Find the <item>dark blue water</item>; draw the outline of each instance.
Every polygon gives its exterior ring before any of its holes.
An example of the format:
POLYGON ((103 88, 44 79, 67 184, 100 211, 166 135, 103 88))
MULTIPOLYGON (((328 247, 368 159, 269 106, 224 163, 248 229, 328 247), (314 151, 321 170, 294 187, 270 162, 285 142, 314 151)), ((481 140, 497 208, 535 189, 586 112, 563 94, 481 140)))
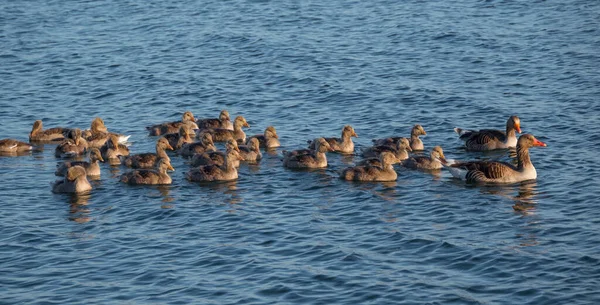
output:
POLYGON ((348 183, 337 179, 337 172, 361 158, 330 155, 328 169, 304 172, 283 169, 279 151, 255 166, 241 165, 239 181, 205 186, 187 182, 183 176, 190 166, 181 158, 173 158, 173 185, 165 187, 126 187, 116 179, 125 169, 105 165, 91 195, 75 197, 50 193, 56 164, 52 145, 23 157, 0 157, 0 304, 333 304, 592 304, 600 302, 600 227, 598 151, 600 147, 600 1, 225 1, 31 1, 0 2, 0 138, 26 139, 34 120, 43 118, 45 126, 88 127, 93 117, 102 116, 110 130, 131 134, 133 152, 153 151, 155 138, 147 137, 144 125, 177 119, 188 109, 198 117, 216 117, 222 108, 249 119, 249 134, 261 133, 268 124, 276 126, 285 150, 300 147, 316 136, 338 136, 344 124, 351 124, 358 134, 357 149, 370 145, 370 139, 390 135, 408 135, 412 124, 422 124, 428 133, 424 140, 427 149, 440 144, 450 159, 490 158, 509 161, 509 152, 483 154, 465 152, 451 128, 502 128, 510 115, 520 116, 523 132, 532 133, 549 146, 530 151, 538 173, 537 182, 495 187, 471 187, 453 179, 447 171, 435 174, 399 169, 397 183, 348 183))

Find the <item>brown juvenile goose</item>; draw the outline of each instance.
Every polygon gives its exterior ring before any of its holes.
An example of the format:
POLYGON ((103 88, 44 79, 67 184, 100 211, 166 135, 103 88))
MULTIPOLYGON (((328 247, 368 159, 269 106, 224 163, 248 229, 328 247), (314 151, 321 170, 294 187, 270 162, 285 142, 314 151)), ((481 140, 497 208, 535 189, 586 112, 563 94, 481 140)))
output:
POLYGON ((193 168, 186 173, 186 177, 189 181, 198 182, 226 181, 229 181, 238 179, 238 174, 237 170, 231 161, 236 158, 235 155, 237 152, 233 149, 229 151, 224 159, 224 163, 220 166, 215 164, 211 165, 206 165, 193 168))
POLYGON ((76 128, 69 131, 68 133, 68 137, 59 144, 55 149, 55 156, 61 158, 66 158, 73 157, 85 154, 87 151, 88 145, 86 140, 82 138, 82 133, 80 129, 76 128))
POLYGON ((268 126, 262 135, 255 135, 251 137, 248 138, 247 143, 251 140, 249 139, 255 138, 259 141, 259 145, 261 148, 270 149, 274 148, 279 147, 281 146, 280 142, 279 142, 277 133, 274 127, 272 126, 268 126))
POLYGON ((394 154, 400 162, 401 161, 409 158, 408 152, 412 152, 410 145, 409 140, 405 138, 400 138, 392 145, 378 145, 366 148, 362 150, 363 157, 370 158, 378 158, 382 152, 390 152, 394 154))
POLYGON ((149 136, 158 136, 169 133, 174 133, 178 132, 180 126, 186 124, 190 124, 194 129, 198 129, 196 122, 195 124, 195 119, 191 111, 187 111, 183 113, 181 121, 168 122, 147 127, 146 128, 149 132, 149 136))
POLYGON ((57 164, 57 168, 55 172, 55 176, 65 176, 69 168, 76 166, 80 166, 84 168, 88 176, 100 176, 101 172, 98 161, 104 162, 104 161, 98 148, 91 148, 89 155, 89 162, 83 161, 67 161, 60 164, 57 164))
POLYGON ((511 116, 506 123, 506 132, 490 129, 485 129, 477 131, 467 130, 459 128, 454 128, 455 132, 459 134, 459 138, 464 141, 467 149, 473 151, 484 151, 514 147, 517 143, 516 132, 521 133, 520 124, 520 119, 516 116, 511 116))
POLYGON ((239 142, 244 143, 246 140, 246 135, 242 129, 242 127, 250 127, 246 120, 243 116, 237 116, 233 124, 233 132, 232 130, 221 128, 200 130, 199 136, 207 133, 212 135, 213 142, 225 142, 230 139, 233 139, 239 142))
POLYGON ((233 125, 230 119, 229 111, 223 109, 220 113, 219 118, 198 119, 196 123, 200 129, 212 129, 221 128, 231 130, 233 130, 233 125))
POLYGON ((422 156, 417 156, 409 158, 403 161, 402 164, 405 167, 413 169, 432 170, 440 169, 443 167, 442 162, 445 162, 445 157, 442 148, 439 146, 435 146, 430 153, 430 157, 422 156))
POLYGON ((121 163, 120 156, 130 156, 129 148, 125 145, 119 143, 118 136, 114 135, 110 135, 109 139, 106 142, 100 149, 102 157, 105 161, 109 161, 109 164, 113 165, 117 165, 121 163))
POLYGON ((397 178, 397 174, 391 165, 400 161, 393 153, 387 152, 382 152, 379 157, 380 166, 366 165, 351 167, 344 169, 339 178, 350 181, 395 181, 397 178))
POLYGON ((67 170, 65 177, 61 180, 57 180, 53 185, 52 191, 55 193, 79 193, 91 191, 92 187, 88 180, 87 180, 85 167, 77 166, 73 166, 67 170))
POLYGON ((110 137, 110 135, 117 135, 119 143, 125 144, 130 136, 126 136, 114 133, 109 132, 102 119, 98 117, 93 119, 89 130, 86 130, 83 134, 83 136, 86 140, 90 148, 99 148, 103 146, 110 137))
POLYGON ((184 125, 180 126, 178 133, 171 133, 163 135, 167 139, 173 150, 179 150, 184 144, 189 143, 193 143, 192 135, 195 135, 191 125, 187 124, 189 125, 184 125))
POLYGON ((288 152, 284 152, 283 166, 290 168, 322 168, 327 167, 327 163, 326 152, 333 152, 333 148, 329 144, 324 138, 318 138, 315 142, 315 150, 300 150, 288 152))
MULTIPOLYGON (((354 151, 354 144, 351 137, 358 137, 354 130, 350 125, 347 125, 342 128, 341 138, 324 138, 330 145, 334 152, 345 154, 352 154, 354 151)), ((309 142, 309 148, 314 150, 315 146, 315 140, 309 142)))
POLYGON ((450 164, 443 162, 453 176, 471 183, 514 183, 529 180, 537 179, 537 172, 531 161, 529 153, 529 148, 534 147, 546 147, 546 144, 536 139, 533 135, 528 134, 524 134, 519 137, 516 145, 517 155, 517 166, 506 162, 490 161, 481 161, 457 162, 450 164))
MULTIPOLYGON (((426 133, 422 126, 416 123, 411 130, 411 136, 409 141, 412 150, 415 151, 423 150, 424 148, 423 143, 419 136, 426 135, 426 133)), ((389 138, 375 139, 371 140, 376 146, 381 145, 385 145, 392 146, 396 145, 398 141, 399 141, 404 137, 387 137, 389 138)))
POLYGON ((43 130, 43 124, 41 120, 36 120, 33 125, 32 129, 29 135, 29 142, 37 142, 41 143, 48 142, 59 142, 65 140, 65 135, 71 130, 67 128, 57 127, 43 130))
POLYGON ((229 160, 235 168, 239 167, 241 158, 239 153, 240 151, 236 140, 230 139, 225 144, 226 152, 216 151, 205 152, 201 154, 196 154, 192 157, 191 166, 194 167, 205 165, 210 165, 214 164, 220 166, 224 165, 225 158, 228 153, 232 155, 229 160), (231 149, 235 152, 230 153, 231 149))
POLYGON ((201 154, 208 151, 218 151, 214 144, 212 138, 211 134, 206 133, 201 136, 201 140, 198 142, 188 143, 184 144, 178 152, 182 157, 193 157, 194 154, 201 154))
POLYGON ((254 138, 253 138, 249 140, 248 145, 241 145, 239 146, 240 156, 241 160, 249 162, 257 162, 261 160, 262 158, 262 154, 260 150, 260 145, 258 139, 254 138))
POLYGON ((0 140, 0 153, 17 153, 22 152, 29 151, 33 149, 33 147, 31 144, 13 139, 4 139, 0 140))
POLYGON ((122 164, 128 167, 137 168, 153 168, 157 164, 159 160, 165 160, 169 162, 171 161, 165 150, 168 149, 172 150, 173 149, 166 138, 160 137, 157 141, 155 147, 157 152, 153 153, 149 153, 135 154, 125 157, 121 157, 122 164))
POLYGON ((131 185, 157 185, 172 184, 172 178, 168 175, 167 170, 175 171, 174 170, 169 161, 165 159, 159 159, 156 165, 156 169, 138 169, 122 174, 120 178, 121 182, 131 185))

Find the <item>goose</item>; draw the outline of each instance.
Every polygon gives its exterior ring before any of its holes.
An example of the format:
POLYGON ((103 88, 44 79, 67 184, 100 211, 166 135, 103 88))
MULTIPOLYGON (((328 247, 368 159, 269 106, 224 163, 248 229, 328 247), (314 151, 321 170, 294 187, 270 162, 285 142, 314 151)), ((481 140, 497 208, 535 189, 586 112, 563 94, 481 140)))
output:
POLYGON ((55 176, 65 176, 69 168, 76 166, 82 166, 86 171, 87 176, 92 176, 96 177, 100 176, 101 172, 98 161, 104 162, 104 161, 98 148, 91 148, 89 155, 89 162, 83 161, 67 161, 60 164, 57 164, 57 168, 55 172, 55 176))
POLYGON ((55 149, 55 156, 58 158, 68 158, 82 155, 87 152, 88 145, 86 140, 82 138, 82 133, 80 129, 76 128, 68 131, 68 137, 59 144, 55 149))
POLYGON ((119 143, 124 144, 126 143, 130 136, 127 136, 114 133, 108 132, 107 128, 104 122, 100 117, 95 117, 92 121, 90 129, 83 132, 83 136, 86 140, 90 148, 99 148, 103 146, 110 137, 110 135, 117 135, 119 143))
POLYGON ((464 141, 467 149, 473 151, 484 151, 514 147, 515 147, 517 143, 516 132, 521 133, 520 120, 518 116, 511 116, 506 123, 506 131, 504 132, 499 130, 487 129, 476 131, 469 130, 458 128, 454 128, 454 131, 458 134, 460 139, 464 141))
MULTIPOLYGON (((354 130, 350 125, 347 125, 342 128, 341 138, 324 138, 329 144, 332 148, 334 152, 345 154, 352 154, 354 151, 354 144, 351 137, 358 137, 354 130)), ((315 149, 315 140, 309 142, 309 149, 315 149)))
POLYGON ((315 150, 305 150, 307 149, 293 151, 289 152, 284 152, 283 166, 290 168, 322 168, 327 167, 327 163, 326 152, 333 152, 334 150, 324 138, 318 138, 315 142, 315 150))
POLYGON ((138 169, 122 174, 120 178, 121 182, 131 185, 164 185, 172 183, 172 178, 168 175, 167 171, 169 170, 173 171, 175 170, 167 159, 159 159, 156 165, 156 169, 138 169))
POLYGON ((88 192, 93 188, 87 179, 86 174, 86 170, 81 166, 73 166, 68 169, 65 176, 63 180, 58 180, 54 183, 52 188, 52 192, 57 193, 77 193, 88 192))
POLYGON ((195 135, 191 125, 187 124, 188 125, 183 125, 179 127, 178 133, 173 133, 165 134, 164 136, 168 141, 173 150, 179 150, 184 144, 189 143, 193 143, 192 135, 195 135))
MULTIPOLYGON (((410 146, 413 151, 419 151, 424 149, 423 141, 418 137, 427 134, 422 126, 416 123, 411 130, 411 136, 409 142, 410 142, 410 146)), ((387 137, 389 138, 375 139, 371 140, 376 146, 385 145, 392 146, 396 145, 398 141, 399 141, 404 137, 387 137)))
POLYGON ((412 157, 402 161, 402 165, 407 168, 413 169, 430 170, 435 170, 443 168, 442 162, 445 162, 445 157, 443 153, 443 149, 439 146, 435 146, 430 153, 430 157, 422 156, 418 156, 412 157))
POLYGON ((243 116, 237 116, 233 123, 233 131, 228 129, 223 128, 209 129, 205 129, 200 131, 199 136, 207 133, 211 135, 214 142, 225 142, 230 139, 238 140, 236 141, 243 143, 246 141, 246 135, 242 129, 242 127, 250 127, 246 120, 243 116))
POLYGON ((540 141, 530 134, 524 134, 519 137, 516 145, 517 157, 517 166, 506 162, 492 161, 476 161, 458 162, 451 164, 441 161, 454 177, 467 181, 469 183, 514 183, 529 180, 537 179, 537 172, 531 161, 529 153, 529 148, 534 147, 547 147, 546 143, 540 141))
POLYGON ((220 113, 219 118, 198 119, 196 123, 200 129, 212 129, 221 128, 230 130, 234 130, 232 122, 231 123, 229 112, 226 110, 222 110, 220 113))
POLYGON ((114 135, 110 135, 108 140, 106 142, 100 149, 101 155, 104 160, 109 162, 109 164, 113 165, 117 165, 121 163, 120 158, 122 156, 129 156, 130 154, 129 148, 125 145, 119 143, 118 136, 114 135))
POLYGON ((230 150, 234 150, 233 157, 228 160, 231 162, 235 168, 239 167, 241 158, 240 158, 238 145, 236 140, 230 139, 225 143, 226 150, 225 152, 217 151, 209 151, 199 154, 194 154, 190 163, 192 167, 195 167, 203 165, 210 165, 215 164, 221 167, 224 163, 224 159, 230 150))
POLYGON ((65 135, 71 130, 67 128, 57 127, 43 130, 43 124, 41 120, 36 120, 33 125, 32 129, 29 135, 29 141, 32 142, 46 143, 51 142, 60 142, 64 140, 65 135))
POLYGON ((172 150, 173 149, 165 137, 160 137, 157 141, 155 147, 157 152, 153 153, 149 153, 135 154, 128 156, 121 156, 121 163, 127 167, 138 168, 153 168, 157 164, 159 160, 167 160, 170 164, 170 159, 165 150, 168 149, 172 150))
POLYGON ((413 151, 412 150, 408 139, 404 138, 399 138, 398 140, 393 142, 393 145, 377 145, 363 149, 362 152, 363 157, 368 158, 378 158, 382 152, 390 152, 394 154, 397 158, 400 161, 408 159, 409 155, 408 153, 413 151))
POLYGON ((212 138, 211 134, 206 133, 201 136, 200 142, 187 143, 183 145, 178 152, 181 156, 189 158, 189 157, 193 157, 194 154, 199 154, 210 151, 218 151, 214 144, 212 138))
POLYGON ((264 134, 260 135, 260 134, 252 136, 248 138, 247 143, 253 138, 256 138, 259 142, 259 146, 262 148, 268 149, 272 149, 278 147, 282 146, 281 145, 278 139, 279 138, 277 133, 274 127, 273 126, 269 126, 265 129, 264 134))
POLYGON ((257 162, 261 160, 262 158, 262 154, 260 151, 260 146, 259 141, 257 138, 253 138, 248 141, 248 145, 240 145, 239 148, 240 159, 244 161, 253 162, 257 162))
POLYGON ((379 157, 380 166, 370 165, 361 165, 344 169, 340 175, 340 178, 350 181, 395 181, 397 178, 397 172, 393 169, 392 164, 399 162, 398 158, 391 152, 382 152, 379 157))
POLYGON ((195 124, 195 119, 191 111, 187 111, 183 113, 181 121, 168 122, 147 127, 146 128, 149 132, 149 136, 158 136, 163 135, 169 133, 176 133, 181 125, 190 124, 194 129, 198 129, 196 122, 195 124))
POLYGON ((231 160, 235 159, 237 153, 234 149, 230 149, 224 159, 224 163, 221 165, 212 164, 214 165, 205 165, 193 168, 186 173, 186 177, 189 181, 198 182, 228 181, 234 180, 238 179, 238 173, 236 168, 231 160))
POLYGON ((29 151, 33 149, 33 147, 31 144, 13 139, 4 139, 0 140, 0 153, 17 153, 22 152, 29 151))

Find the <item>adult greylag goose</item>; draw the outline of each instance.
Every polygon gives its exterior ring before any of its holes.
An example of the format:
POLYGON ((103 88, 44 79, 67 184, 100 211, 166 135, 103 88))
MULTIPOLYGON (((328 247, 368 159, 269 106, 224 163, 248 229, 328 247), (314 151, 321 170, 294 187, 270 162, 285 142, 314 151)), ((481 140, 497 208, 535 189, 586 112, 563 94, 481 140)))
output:
POLYGON ((119 143, 124 144, 126 143, 130 136, 127 136, 115 133, 108 132, 108 130, 104 122, 101 118, 97 117, 92 120, 90 129, 83 132, 83 136, 86 140, 90 148, 99 148, 103 146, 110 137, 110 135, 117 135, 119 143))
POLYGON ((506 162, 492 161, 482 161, 456 162, 452 164, 444 163, 446 167, 454 177, 464 180, 470 183, 514 183, 529 180, 537 179, 537 172, 531 161, 529 153, 529 148, 534 147, 546 147, 547 145, 537 139, 532 135, 528 134, 524 134, 519 137, 516 145, 517 157, 517 166, 506 162))
MULTIPOLYGON (((354 144, 351 137, 358 137, 354 130, 350 125, 347 125, 342 128, 341 138, 324 138, 330 145, 334 152, 345 154, 352 154, 354 151, 354 144)), ((315 149, 315 140, 309 142, 309 149, 315 149)))
MULTIPOLYGON (((420 125, 416 123, 411 130, 411 136, 409 141, 411 149, 414 151, 424 150, 424 146, 422 140, 418 137, 426 134, 424 128, 420 125)), ((372 142, 377 146, 381 145, 394 146, 404 137, 389 137, 387 138, 377 139, 373 139, 372 142)))
POLYGON ((195 124, 195 119, 191 111, 187 111, 183 113, 181 121, 168 122, 147 127, 146 128, 149 132, 149 136, 158 136, 163 135, 169 133, 174 133, 178 132, 180 126, 186 124, 190 124, 194 129, 198 129, 196 122, 195 124))
POLYGON ((517 143, 516 132, 521 133, 520 124, 520 119, 516 116, 511 116, 506 123, 506 131, 504 132, 500 130, 486 129, 475 131, 458 128, 454 128, 454 131, 458 134, 460 139, 464 141, 467 149, 473 151, 484 151, 514 147, 515 147, 517 143))
POLYGON ((435 170, 443 168, 442 162, 445 162, 445 157, 442 148, 439 146, 435 146, 430 153, 430 157, 422 156, 418 156, 412 157, 402 161, 402 166, 413 169, 430 170, 435 170))
POLYGON ((65 135, 71 130, 68 128, 57 127, 43 130, 43 124, 41 120, 36 120, 33 125, 32 129, 29 135, 29 141, 32 142, 44 143, 51 142, 59 142, 65 140, 65 135))
POLYGON ((61 158, 66 158, 78 156, 85 154, 87 151, 88 145, 86 140, 82 137, 82 133, 80 129, 76 128, 68 131, 68 137, 59 144, 55 149, 55 156, 61 158))
POLYGON ((236 158, 236 153, 237 153, 234 149, 230 149, 224 159, 223 165, 206 165, 193 168, 186 173, 186 177, 189 181, 198 182, 227 181, 229 181, 238 179, 238 173, 232 161, 236 158))
POLYGON ((239 167, 241 158, 240 158, 238 145, 236 140, 230 139, 225 143, 226 150, 225 152, 217 151, 211 151, 205 152, 201 154, 194 154, 190 163, 191 166, 193 167, 205 165, 214 165, 222 166, 224 163, 226 155, 230 153, 230 150, 233 150, 232 157, 229 158, 229 162, 231 162, 235 168, 239 167))
POLYGON ((363 157, 370 158, 378 158, 382 152, 389 152, 394 154, 399 161, 406 160, 409 156, 409 152, 413 152, 410 146, 409 140, 405 138, 399 138, 399 140, 395 141, 393 145, 377 145, 363 149, 362 152, 363 157))
POLYGON ((13 139, 3 139, 1 140, 0 141, 0 153, 16 153, 29 151, 33 149, 33 147, 31 144, 13 139))
POLYGON ((117 165, 121 163, 120 156, 129 156, 130 154, 129 148, 126 145, 119 143, 118 136, 114 135, 110 135, 108 140, 106 142, 100 149, 102 157, 105 161, 109 161, 109 164, 113 165, 117 165))
POLYGON ((287 152, 284 152, 283 166, 290 168, 322 168, 327 167, 327 163, 326 152, 333 152, 334 150, 327 141, 323 138, 318 138, 315 142, 315 150, 307 150, 305 149, 287 152))
POLYGON ((122 174, 120 178, 121 182, 131 185, 163 185, 172 183, 172 178, 168 175, 167 171, 169 170, 174 171, 174 169, 168 160, 164 159, 159 159, 156 165, 156 169, 138 169, 122 174))
POLYGON ((260 145, 258 140, 259 139, 253 138, 249 140, 247 145, 239 145, 239 149, 240 159, 244 161, 251 162, 257 162, 261 160, 262 158, 262 154, 260 150, 260 145))
POLYGON ((173 150, 167 139, 164 137, 160 137, 157 141, 155 147, 157 152, 153 153, 147 153, 135 154, 127 156, 121 157, 122 164, 128 167, 137 168, 153 168, 157 164, 159 160, 165 160, 169 162, 171 161, 165 150, 168 149, 173 150))
POLYGON ((391 165, 400 161, 397 158, 393 153, 387 152, 382 152, 379 157, 380 166, 370 165, 365 165, 346 168, 341 172, 340 178, 350 181, 395 181, 397 178, 397 174, 391 165))
POLYGON ((85 161, 68 161, 58 164, 55 173, 56 176, 65 176, 69 168, 76 166, 82 166, 86 171, 87 176, 92 176, 96 177, 100 176, 101 172, 99 164, 99 161, 104 162, 104 161, 98 148, 91 148, 89 155, 89 162, 85 161))
POLYGON ((57 180, 53 185, 52 190, 55 193, 79 193, 91 191, 92 187, 88 180, 87 180, 85 168, 78 166, 73 166, 67 170, 65 177, 61 180, 57 180))
POLYGON ((278 139, 278 135, 274 127, 273 126, 269 126, 265 129, 264 134, 260 135, 260 134, 249 137, 248 141, 247 139, 247 144, 250 139, 255 138, 259 141, 259 145, 261 148, 270 149, 278 147, 282 146, 281 145, 278 139))
POLYGON ((178 152, 181 156, 189 158, 189 157, 193 157, 194 154, 201 154, 208 151, 218 151, 213 142, 212 135, 208 133, 206 133, 201 136, 201 138, 199 142, 188 143, 184 144, 178 152))
POLYGON ((233 130, 223 128, 211 129, 205 129, 200 131, 199 136, 207 133, 212 135, 213 142, 225 142, 230 139, 236 140, 240 143, 244 143, 246 140, 246 135, 242 128, 243 127, 250 127, 246 120, 243 116, 237 116, 233 123, 233 130))
POLYGON ((221 128, 231 130, 233 130, 233 125, 230 119, 229 111, 223 109, 220 113, 219 118, 215 118, 199 119, 197 121, 198 128, 203 129, 212 129, 221 128))
POLYGON ((163 136, 167 139, 173 150, 179 150, 184 144, 189 143, 193 143, 194 141, 192 135, 196 135, 191 125, 187 124, 189 125, 184 125, 180 126, 178 133, 170 133, 163 136))

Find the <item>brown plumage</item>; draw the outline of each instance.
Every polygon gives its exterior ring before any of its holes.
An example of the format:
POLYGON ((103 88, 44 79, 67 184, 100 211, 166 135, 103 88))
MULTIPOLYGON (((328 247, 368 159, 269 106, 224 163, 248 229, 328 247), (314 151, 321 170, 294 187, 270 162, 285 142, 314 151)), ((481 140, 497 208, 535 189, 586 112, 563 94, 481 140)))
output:
POLYGON ((178 133, 170 133, 163 136, 167 139, 173 150, 179 150, 184 144, 189 143, 193 143, 192 135, 195 135, 191 125, 187 124, 189 125, 184 125, 180 126, 178 133))
POLYGON ((409 158, 403 161, 402 164, 405 167, 413 169, 430 170, 434 170, 443 168, 442 162, 445 162, 445 157, 442 148, 439 146, 435 146, 430 153, 430 157, 422 156, 417 156, 409 158))
POLYGON ((98 161, 104 162, 104 161, 98 148, 91 148, 89 155, 89 162, 85 161, 68 161, 58 164, 55 173, 56 176, 63 176, 67 173, 68 169, 74 166, 80 166, 85 169, 88 176, 100 176, 100 172, 101 173, 98 161))
POLYGON ((168 141, 165 137, 160 137, 157 141, 155 147, 157 152, 153 153, 149 153, 135 154, 121 158, 122 164, 128 167, 137 168, 153 168, 157 164, 159 160, 165 160, 169 162, 171 161, 165 150, 167 149, 171 150, 173 149, 170 145, 168 141))
POLYGON ((172 178, 168 175, 167 170, 175 171, 174 170, 169 161, 164 159, 160 159, 156 165, 156 169, 139 169, 128 172, 121 175, 120 180, 122 182, 131 185, 149 185, 172 184, 172 178))
POLYGON ((119 142, 124 142, 130 137, 115 133, 109 132, 102 119, 96 116, 92 121, 90 129, 83 132, 83 136, 88 143, 89 148, 101 148, 112 135, 118 136, 119 142))
POLYGON ((251 140, 249 139, 256 138, 259 142, 259 147, 261 148, 268 149, 272 149, 278 147, 282 146, 281 145, 278 139, 278 135, 274 127, 272 126, 268 126, 262 135, 255 135, 251 137, 248 138, 247 143, 251 140))
POLYGON ((247 145, 241 145, 239 146, 240 156, 241 160, 249 162, 257 162, 261 160, 262 158, 262 154, 260 150, 260 145, 258 139, 254 138, 250 139, 247 145))
POLYGON ((59 142, 65 140, 65 135, 71 130, 67 128, 57 127, 43 130, 43 124, 41 120, 36 120, 33 125, 32 129, 29 135, 29 141, 32 142, 44 143, 47 142, 59 142))
POLYGON ((83 167, 79 166, 74 166, 68 169, 64 179, 58 180, 53 184, 52 192, 57 193, 79 193, 91 191, 92 187, 87 179, 86 175, 86 171, 83 167))
POLYGON ((396 156, 398 160, 406 160, 409 156, 408 152, 411 152, 412 150, 410 146, 409 140, 405 138, 399 138, 399 139, 391 142, 391 145, 377 145, 363 149, 362 152, 363 157, 370 158, 378 158, 382 152, 388 152, 392 153, 396 156))
POLYGON ((201 154, 194 154, 190 163, 191 166, 194 167, 205 165, 213 165, 223 166, 227 154, 231 154, 229 160, 235 168, 239 167, 241 158, 239 153, 240 151, 238 147, 237 141, 231 139, 227 141, 225 145, 227 151, 223 152, 219 151, 215 151, 205 152, 201 154), (233 153, 229 152, 233 149, 233 153))
MULTIPOLYGON (((341 138, 324 138, 330 145, 334 152, 345 154, 352 154, 354 151, 354 144, 351 137, 358 137, 354 130, 350 125, 347 125, 342 128, 341 138)), ((315 146, 315 140, 309 142, 309 148, 314 150, 315 146)))
POLYGON ((0 141, 0 153, 7 153, 5 154, 24 152, 29 151, 33 149, 33 147, 31 144, 13 139, 3 139, 1 140, 0 141))
MULTIPOLYGON (((422 126, 417 124, 412 127, 411 132, 410 141, 409 139, 410 146, 413 151, 419 151, 424 149, 423 143, 419 136, 427 134, 422 126)), ((403 137, 386 137, 388 138, 376 139, 371 140, 375 146, 384 145, 392 146, 397 144, 403 137)))
POLYGON ((178 132, 180 126, 186 124, 190 124, 194 129, 198 129, 196 122, 195 124, 195 119, 191 111, 187 111, 183 113, 181 121, 168 122, 147 127, 146 128, 149 132, 149 136, 158 136, 169 133, 174 133, 178 132))
POLYGON ((212 151, 218 151, 214 144, 212 138, 211 134, 206 133, 201 136, 201 140, 198 142, 188 143, 184 144, 178 152, 181 156, 189 158, 189 157, 193 157, 194 154, 201 154, 205 152, 212 151))
POLYGON ((201 136, 204 134, 211 134, 212 138, 214 142, 225 142, 230 139, 233 139, 238 141, 244 143, 246 139, 246 135, 242 129, 242 127, 250 127, 246 120, 243 116, 238 116, 234 121, 233 126, 233 130, 226 129, 222 128, 212 129, 205 129, 200 131, 199 136, 201 136))
POLYGON ((395 181, 397 178, 397 174, 391 165, 400 161, 397 158, 393 153, 387 152, 381 152, 379 159, 379 165, 372 165, 368 164, 351 167, 344 169, 340 175, 340 178, 350 181, 395 181))
POLYGON ((223 109, 220 113, 219 118, 215 118, 199 119, 197 121, 198 128, 203 129, 214 129, 221 128, 231 130, 233 130, 233 125, 230 119, 229 111, 223 109))
POLYGON ((211 165, 206 165, 193 168, 186 173, 186 178, 191 181, 198 182, 226 181, 229 181, 238 179, 238 173, 235 167, 231 161, 235 158, 235 154, 237 153, 234 149, 230 149, 224 160, 224 164, 220 166, 215 164, 211 165))
POLYGON ((284 152, 283 166, 290 168, 320 168, 327 167, 327 163, 326 152, 331 152, 334 150, 324 138, 320 138, 316 140, 315 150, 299 150, 288 152, 284 152))
POLYGON ((455 132, 459 134, 459 138, 464 141, 467 149, 473 151, 484 151, 514 147, 517 143, 516 132, 521 133, 520 124, 520 119, 516 116, 510 116, 506 123, 506 131, 504 132, 499 130, 487 129, 475 131, 458 128, 454 128, 455 132))
POLYGON ((120 144, 116 135, 110 135, 109 139, 106 142, 100 149, 101 154, 103 159, 108 162, 112 165, 116 165, 121 163, 120 158, 122 156, 129 156, 130 154, 129 149, 125 144, 120 144))
POLYGON ((61 158, 66 158, 78 156, 85 154, 87 151, 88 145, 86 140, 82 138, 82 133, 80 129, 76 128, 69 131, 68 133, 68 137, 59 144, 55 149, 55 156, 61 158))

